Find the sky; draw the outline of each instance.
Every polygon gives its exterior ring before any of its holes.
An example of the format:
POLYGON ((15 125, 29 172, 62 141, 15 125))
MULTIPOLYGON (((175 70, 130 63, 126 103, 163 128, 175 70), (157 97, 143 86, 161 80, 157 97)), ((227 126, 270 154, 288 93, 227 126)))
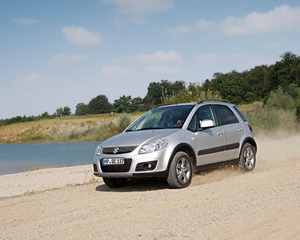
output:
POLYGON ((211 79, 216 72, 226 73, 235 70, 241 72, 260 65, 269 65, 281 60, 280 55, 289 51, 300 56, 300 0, 250 0, 123 0, 53 0, 49 1, 31 0, 0 0, 0 120, 17 116, 36 116, 46 112, 53 114, 57 108, 68 106, 74 114, 78 103, 88 104, 91 99, 101 94, 106 95, 111 103, 122 96, 145 97, 149 83, 164 80, 174 81, 179 80, 201 84, 207 79, 211 79))

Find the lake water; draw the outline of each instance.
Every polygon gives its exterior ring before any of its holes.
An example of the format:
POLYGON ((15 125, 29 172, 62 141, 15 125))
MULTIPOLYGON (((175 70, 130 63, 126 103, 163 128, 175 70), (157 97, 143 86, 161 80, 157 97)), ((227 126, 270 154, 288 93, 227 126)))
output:
POLYGON ((27 171, 33 168, 40 167, 38 168, 49 167, 73 166, 87 164, 92 164, 93 160, 94 153, 97 146, 100 142, 72 142, 70 143, 34 143, 12 144, 0 144, 0 175, 7 174, 17 173, 27 171))

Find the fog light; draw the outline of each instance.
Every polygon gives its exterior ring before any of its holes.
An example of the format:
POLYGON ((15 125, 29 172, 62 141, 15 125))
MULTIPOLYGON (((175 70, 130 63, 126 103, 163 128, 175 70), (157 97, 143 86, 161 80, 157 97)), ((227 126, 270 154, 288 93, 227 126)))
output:
POLYGON ((150 170, 152 170, 152 166, 151 163, 145 163, 143 166, 143 168, 145 171, 150 170))
POLYGON ((154 170, 156 168, 157 162, 158 161, 152 161, 150 162, 146 162, 137 164, 136 169, 134 170, 139 171, 147 171, 154 170))

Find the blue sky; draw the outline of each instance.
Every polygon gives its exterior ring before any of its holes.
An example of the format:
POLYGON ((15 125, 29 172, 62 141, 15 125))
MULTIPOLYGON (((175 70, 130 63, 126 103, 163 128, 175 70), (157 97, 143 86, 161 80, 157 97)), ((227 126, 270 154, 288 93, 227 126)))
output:
POLYGON ((280 60, 280 55, 288 50, 300 56, 300 0, 267 0, 263 1, 203 0, 93 0, 86 1, 72 0, 33 1, 11 0, 7 1, 1 0, 0 8, 0 119, 10 118, 16 116, 36 116, 46 111, 51 115, 60 107, 69 106, 74 114, 78 102, 87 104, 90 100, 100 94, 106 95, 111 103, 123 95, 135 97, 145 97, 150 82, 158 82, 164 79, 171 81, 182 80, 186 82, 202 82, 206 79, 211 79, 215 72, 244 71, 263 64, 271 65, 280 60))

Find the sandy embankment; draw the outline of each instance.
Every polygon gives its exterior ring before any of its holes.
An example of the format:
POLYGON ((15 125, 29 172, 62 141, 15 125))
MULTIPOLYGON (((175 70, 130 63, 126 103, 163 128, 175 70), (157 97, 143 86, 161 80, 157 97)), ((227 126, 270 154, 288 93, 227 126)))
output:
POLYGON ((300 239, 300 135, 277 138, 266 138, 261 136, 257 138, 259 148, 256 168, 253 172, 245 174, 235 169, 228 168, 220 169, 195 176, 190 187, 183 189, 169 189, 164 181, 159 180, 151 181, 147 180, 133 181, 123 188, 114 190, 106 187, 101 181, 78 186, 77 184, 93 182, 92 165, 41 170, 16 174, 0 176, 0 191, 2 197, 17 195, 30 192, 38 192, 34 194, 27 194, 14 198, 3 198, 0 202, 0 239, 33 239, 37 238, 66 239, 138 239, 288 239, 300 239), (54 191, 43 191, 54 188, 61 188, 54 191))
POLYGON ((102 182, 102 178, 97 178, 93 176, 92 167, 93 164, 83 165, 71 167, 51 168, 42 169, 33 171, 29 171, 21 173, 14 174, 0 175, 0 198, 5 197, 20 195, 27 193, 31 193, 54 189, 61 188, 68 186, 89 183, 96 181, 98 182, 102 182))

